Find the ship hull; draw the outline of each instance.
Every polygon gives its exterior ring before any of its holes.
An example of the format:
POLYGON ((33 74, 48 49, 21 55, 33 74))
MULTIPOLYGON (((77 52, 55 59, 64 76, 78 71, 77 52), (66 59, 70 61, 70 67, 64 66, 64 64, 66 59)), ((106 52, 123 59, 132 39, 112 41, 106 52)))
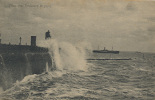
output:
POLYGON ((93 53, 110 53, 115 54, 119 54, 119 51, 115 51, 103 50, 93 50, 93 53))

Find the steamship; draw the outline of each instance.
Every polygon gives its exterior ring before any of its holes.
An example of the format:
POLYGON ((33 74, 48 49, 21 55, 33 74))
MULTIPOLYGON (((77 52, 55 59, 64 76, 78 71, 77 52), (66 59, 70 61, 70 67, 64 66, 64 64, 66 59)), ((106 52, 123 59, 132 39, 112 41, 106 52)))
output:
POLYGON ((94 53, 108 53, 119 54, 119 51, 109 50, 107 50, 104 46, 104 50, 93 50, 94 53))

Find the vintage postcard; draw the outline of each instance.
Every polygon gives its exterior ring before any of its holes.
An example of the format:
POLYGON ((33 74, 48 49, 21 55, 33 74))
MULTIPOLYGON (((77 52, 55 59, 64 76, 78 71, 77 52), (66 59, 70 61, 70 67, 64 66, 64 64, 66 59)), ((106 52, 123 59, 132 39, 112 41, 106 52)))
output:
POLYGON ((155 29, 155 0, 0 0, 0 78, 0 100, 154 100, 155 98, 155 29))

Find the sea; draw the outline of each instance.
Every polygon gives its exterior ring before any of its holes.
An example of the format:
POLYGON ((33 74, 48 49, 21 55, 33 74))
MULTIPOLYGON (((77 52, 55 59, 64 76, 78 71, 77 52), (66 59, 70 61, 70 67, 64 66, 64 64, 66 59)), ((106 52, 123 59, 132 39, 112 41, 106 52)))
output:
POLYGON ((48 73, 37 74, 25 76, 23 80, 19 81, 17 80, 12 87, 4 91, 1 88, 0 96, 0 100, 155 100, 155 53, 135 52, 123 52, 123 51, 118 54, 94 53, 86 49, 83 51, 79 48, 70 44, 66 43, 61 43, 61 49, 62 50, 58 51, 59 46, 52 42, 52 46, 48 46, 49 48, 53 48, 53 45, 58 48, 50 51, 56 51, 58 52, 54 53, 55 65, 57 69, 53 71, 48 71, 48 73), (130 59, 128 60, 102 60, 104 59, 130 59), (87 60, 92 59, 94 60, 87 60))

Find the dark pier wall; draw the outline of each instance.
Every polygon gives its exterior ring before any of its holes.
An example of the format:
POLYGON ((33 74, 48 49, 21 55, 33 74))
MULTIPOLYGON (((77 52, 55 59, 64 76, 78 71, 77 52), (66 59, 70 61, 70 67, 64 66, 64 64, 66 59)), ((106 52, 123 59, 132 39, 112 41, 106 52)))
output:
POLYGON ((4 90, 10 87, 11 87, 12 83, 15 83, 18 79, 19 81, 21 80, 27 75, 36 74, 40 74, 44 72, 45 72, 47 63, 49 67, 49 70, 53 70, 56 68, 52 67, 52 60, 50 55, 48 54, 50 53, 19 53, 15 54, 13 53, 7 54, 7 53, 5 54, 0 54, 0 87, 1 85, 4 89, 4 90))

